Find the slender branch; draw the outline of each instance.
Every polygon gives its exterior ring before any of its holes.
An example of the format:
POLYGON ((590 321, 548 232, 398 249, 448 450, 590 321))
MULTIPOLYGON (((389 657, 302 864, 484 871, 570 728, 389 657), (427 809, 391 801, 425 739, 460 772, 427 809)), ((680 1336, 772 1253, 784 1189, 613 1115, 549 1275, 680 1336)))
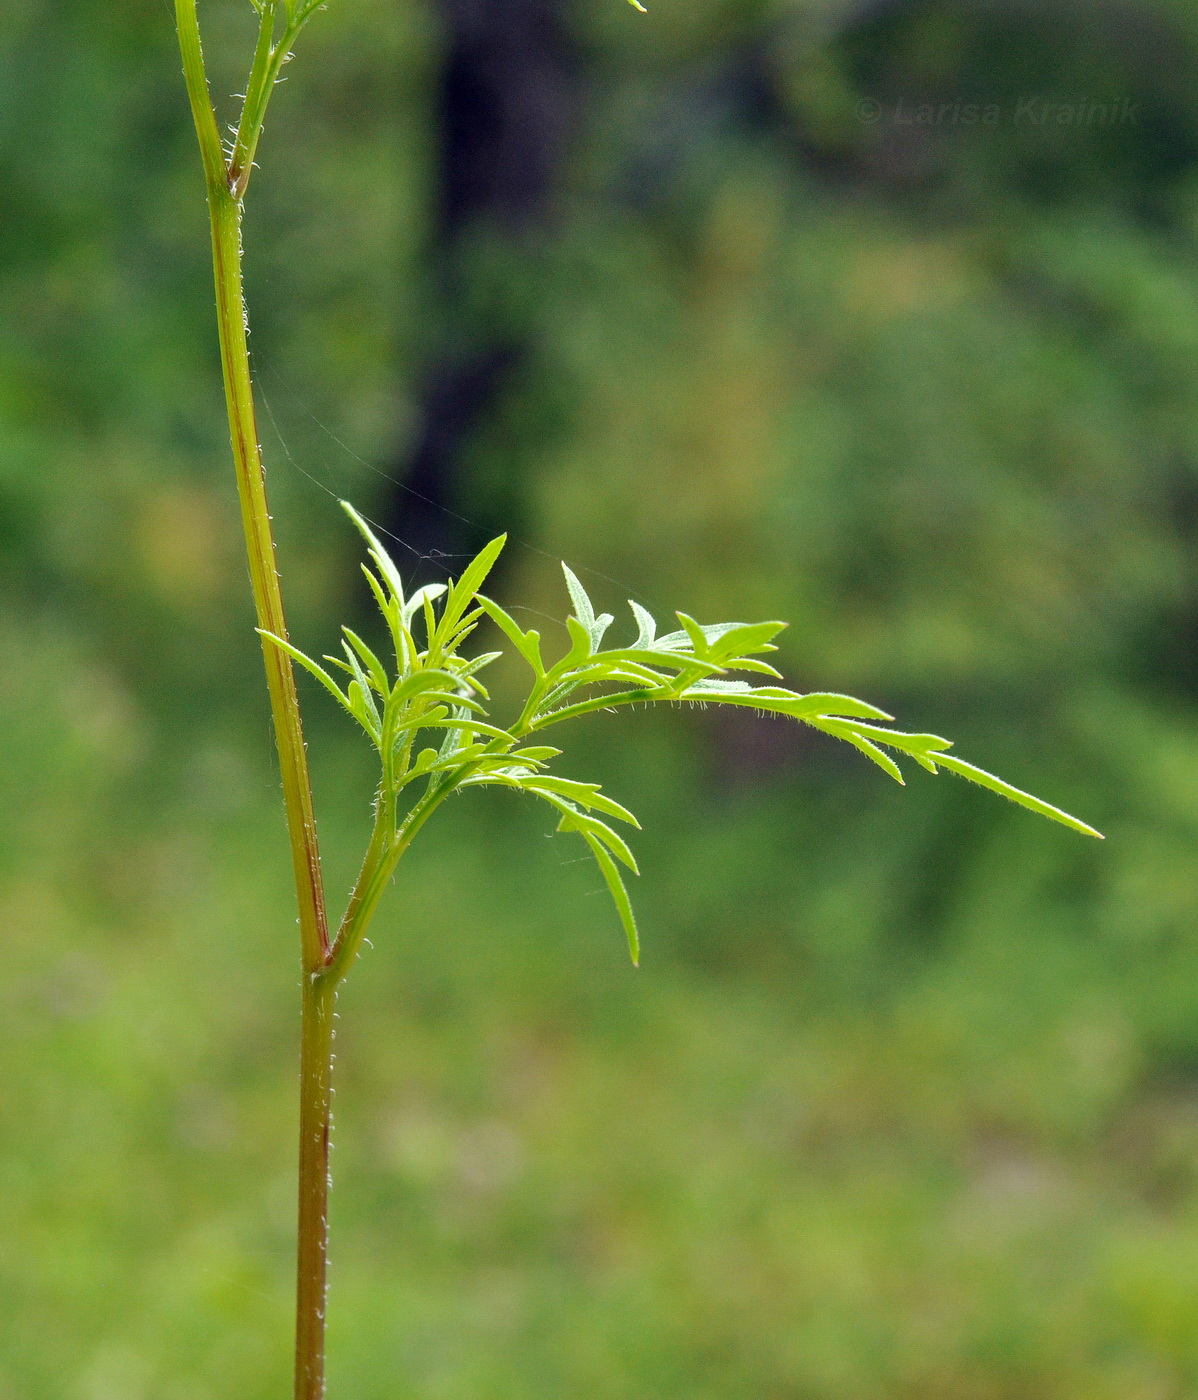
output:
POLYGON ((394 867, 394 862, 387 863, 396 843, 394 793, 388 794, 384 787, 377 800, 375 820, 370 842, 357 879, 351 893, 335 939, 321 976, 335 986, 343 979, 349 963, 340 955, 348 938, 358 942, 371 918, 382 890, 394 867), (379 875, 385 868, 385 875, 380 882, 379 875))
POLYGON ((243 199, 253 162, 253 157, 273 82, 275 7, 274 0, 265 0, 261 11, 259 30, 253 61, 229 163, 229 183, 237 200, 243 199))
POLYGON ((424 795, 407 814, 400 828, 373 863, 368 855, 352 894, 326 967, 319 975, 322 981, 334 987, 339 986, 356 957, 367 929, 399 860, 435 809, 473 772, 476 765, 468 764, 440 787, 424 795))
POLYGON ((230 186, 236 199, 243 200, 252 173, 255 154, 262 132, 267 107, 283 65, 288 59, 296 39, 320 3, 308 4, 290 15, 277 43, 273 39, 278 0, 265 0, 261 14, 259 34, 249 81, 228 164, 230 186))

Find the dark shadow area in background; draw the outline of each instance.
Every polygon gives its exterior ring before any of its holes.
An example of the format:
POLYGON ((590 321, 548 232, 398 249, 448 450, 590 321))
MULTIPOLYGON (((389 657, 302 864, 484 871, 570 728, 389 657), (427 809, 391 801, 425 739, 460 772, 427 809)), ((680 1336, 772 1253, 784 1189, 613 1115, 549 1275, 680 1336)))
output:
POLYGON ((385 524, 428 560, 428 577, 442 577, 438 558, 472 552, 490 535, 519 526, 520 504, 515 493, 503 504, 516 519, 480 520, 473 529, 452 514, 461 508, 460 472, 465 449, 527 354, 527 336, 509 327, 483 324, 470 312, 471 280, 464 264, 472 235, 479 233, 498 241, 515 260, 536 263, 548 232, 560 170, 579 107, 579 56, 566 31, 560 0, 513 0, 498 7, 483 0, 442 0, 440 11, 445 34, 445 58, 437 94, 441 138, 432 272, 442 347, 426 370, 419 398, 419 426, 412 450, 397 466, 403 484, 388 503, 385 524))

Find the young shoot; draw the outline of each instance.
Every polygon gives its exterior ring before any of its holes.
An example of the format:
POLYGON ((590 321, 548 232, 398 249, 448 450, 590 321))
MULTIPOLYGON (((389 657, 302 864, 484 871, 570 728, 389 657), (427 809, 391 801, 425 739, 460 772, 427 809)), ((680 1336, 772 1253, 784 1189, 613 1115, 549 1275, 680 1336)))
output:
POLYGON ((639 933, 620 867, 639 873, 629 845, 602 817, 640 828, 634 815, 591 783, 549 772, 561 749, 527 742, 545 730, 587 713, 628 705, 696 703, 739 706, 796 720, 853 745, 899 783, 905 781, 893 754, 908 756, 930 772, 949 771, 1084 834, 1100 837, 1088 824, 948 752, 952 742, 930 733, 910 733, 889 727, 894 717, 866 702, 840 693, 799 693, 775 684, 751 684, 742 673, 782 678, 762 656, 777 650, 773 640, 786 624, 779 622, 700 624, 683 612, 676 613, 680 628, 659 636, 655 619, 638 603, 629 603, 638 633, 624 645, 603 647, 614 617, 596 611, 574 572, 562 566, 572 610, 565 620, 570 644, 564 655, 547 665, 537 630, 524 630, 501 606, 480 591, 506 540, 492 540, 454 582, 426 585, 407 596, 397 566, 365 520, 348 502, 340 503, 365 539, 373 566, 361 566, 387 627, 392 654, 389 668, 354 631, 343 627, 342 657, 323 657, 337 676, 279 636, 263 631, 264 638, 312 674, 366 733, 381 759, 374 837, 360 883, 363 898, 353 901, 334 945, 331 968, 343 976, 396 862, 424 822, 450 793, 473 787, 504 786, 531 794, 554 810, 558 831, 579 834, 597 862, 624 928, 633 962, 639 961, 639 933), (467 656, 462 648, 485 616, 495 623, 531 671, 528 695, 517 717, 505 725, 495 719, 480 673, 504 653, 493 650, 467 656))

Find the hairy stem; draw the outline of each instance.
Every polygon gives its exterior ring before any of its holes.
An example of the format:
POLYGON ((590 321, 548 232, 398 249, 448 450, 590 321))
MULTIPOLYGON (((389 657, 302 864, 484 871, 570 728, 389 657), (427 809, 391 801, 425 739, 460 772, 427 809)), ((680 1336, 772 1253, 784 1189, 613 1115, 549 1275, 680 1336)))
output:
MULTIPOLYGON (((227 188, 209 191, 220 339, 231 436, 253 593, 260 628, 286 640, 287 634, 252 394, 241 271, 241 207, 227 188)), ((304 972, 319 971, 327 959, 329 943, 312 793, 292 664, 285 652, 263 640, 263 649, 287 815, 298 904, 304 972)))
MULTIPOLYGON (((320 1400, 324 1393, 325 1286, 332 1023, 336 984, 321 978, 330 950, 313 800, 292 663, 286 653, 263 639, 263 652, 279 759, 298 905, 303 976, 301 1065, 296 1400, 320 1400)), ((205 172, 211 228, 220 348, 234 462, 258 627, 286 640, 287 632, 257 429, 249 361, 241 262, 241 201, 248 162, 233 191, 205 74, 195 0, 175 0, 183 68, 205 172)), ((270 66, 260 41, 257 68, 270 66)), ((252 159, 256 130, 246 144, 247 159, 252 159)), ((261 108, 254 119, 260 128, 261 108)))
POLYGON ((322 1400, 325 1395, 325 1310, 327 1286, 327 1263, 332 1051, 336 985, 328 979, 305 975, 302 1000, 300 1087, 300 1147, 298 1215, 297 1307, 294 1400, 322 1400))
POLYGON ((335 986, 339 985, 355 955, 394 866, 396 841, 394 796, 383 789, 377 799, 375 820, 371 838, 360 872, 350 895, 336 938, 321 976, 335 986))

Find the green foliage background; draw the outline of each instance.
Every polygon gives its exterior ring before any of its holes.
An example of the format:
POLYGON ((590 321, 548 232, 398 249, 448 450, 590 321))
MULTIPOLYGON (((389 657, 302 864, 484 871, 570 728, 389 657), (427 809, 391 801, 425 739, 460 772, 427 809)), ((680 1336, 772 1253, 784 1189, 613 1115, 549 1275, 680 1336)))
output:
MULTIPOLYGON (((498 794, 464 797, 418 843, 343 1002, 335 1165, 331 1394, 367 1400, 1180 1400, 1198 1393, 1198 666, 1198 14, 1188 2, 849 5, 657 0, 647 17, 588 0, 571 13, 588 95, 552 230, 525 244, 478 229, 467 253, 470 334, 521 333, 534 348, 469 448, 461 513, 519 533, 499 595, 561 616, 560 556, 608 608, 632 594, 666 615, 788 617, 783 666, 799 688, 849 688, 1105 829, 1102 848, 952 781, 916 773, 902 792, 853 754, 771 723, 682 714, 608 716, 580 725, 572 774, 597 779, 641 816, 643 969, 634 974, 593 869, 546 840, 540 813, 498 794), (1132 104, 1117 123, 1019 118, 1025 100, 1132 104), (750 61, 769 89, 757 107, 726 101, 729 77, 750 61), (952 115, 968 102, 999 109, 994 122, 952 115)), ((287 861, 216 375, 202 190, 166 8, 143 0, 8 0, 0 24, 0 899, 5 955, 0 1085, 0 1381, 1 1400, 266 1400, 288 1389, 297 967, 287 861)), ((272 114, 250 203, 248 273, 274 503, 296 642, 319 653, 366 604, 355 581, 357 547, 327 491, 377 511, 390 485, 376 473, 411 437, 427 348, 448 333, 432 273, 436 13, 388 0, 341 0, 310 29, 272 114)), ((365 825, 372 762, 312 686, 307 697, 331 886, 349 882, 365 825)), ((250 8, 212 0, 209 49, 229 91, 250 8)))

